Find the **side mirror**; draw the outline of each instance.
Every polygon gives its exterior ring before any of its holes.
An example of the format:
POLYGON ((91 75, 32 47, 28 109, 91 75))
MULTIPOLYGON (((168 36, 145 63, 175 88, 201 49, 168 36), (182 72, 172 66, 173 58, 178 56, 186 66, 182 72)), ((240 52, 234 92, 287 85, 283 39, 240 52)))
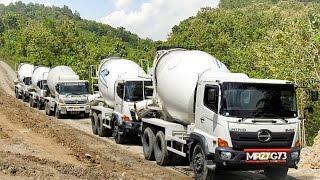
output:
POLYGON ((56 85, 55 89, 59 94, 59 85, 56 85))
POLYGON ((319 100, 319 92, 315 90, 311 90, 313 91, 310 91, 310 95, 311 101, 313 101, 314 102, 319 100))
POLYGON ((15 79, 14 82, 15 85, 19 83, 19 80, 17 79, 15 79))
POLYGON ((207 102, 210 104, 214 104, 215 103, 217 98, 216 95, 216 90, 214 89, 209 89, 208 92, 207 102))

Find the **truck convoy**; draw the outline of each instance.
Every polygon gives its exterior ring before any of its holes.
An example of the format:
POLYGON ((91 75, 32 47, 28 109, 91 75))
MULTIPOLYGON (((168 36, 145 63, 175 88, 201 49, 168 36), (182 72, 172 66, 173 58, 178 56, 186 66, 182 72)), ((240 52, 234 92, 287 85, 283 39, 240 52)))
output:
POLYGON ((189 159, 194 171, 196 179, 212 178, 217 170, 264 170, 266 176, 270 179, 284 179, 287 174, 288 168, 296 168, 300 158, 300 147, 299 134, 300 121, 298 117, 295 90, 295 85, 289 81, 281 80, 251 79, 245 74, 231 73, 225 65, 210 55, 200 51, 191 51, 182 49, 158 50, 152 69, 153 93, 152 104, 148 104, 142 120, 142 140, 144 156, 149 160, 155 159, 158 165, 169 165, 173 163, 173 155, 178 155, 189 159))
POLYGON ((100 97, 95 99, 92 103, 91 108, 92 115, 91 119, 92 123, 92 130, 94 134, 98 134, 100 136, 113 136, 118 144, 123 143, 131 137, 138 137, 141 123, 141 119, 137 116, 136 111, 141 109, 145 109, 147 104, 152 102, 150 100, 146 100, 146 96, 152 96, 152 92, 142 90, 147 86, 151 87, 151 78, 145 73, 141 67, 132 61, 115 57, 111 57, 101 61, 98 70, 98 84, 100 97))
POLYGON ((29 91, 28 89, 32 87, 31 79, 34 67, 34 65, 29 64, 25 63, 21 63, 18 68, 17 73, 17 80, 14 81, 15 85, 15 96, 20 99, 21 99, 25 102, 28 102, 29 100, 29 91))
POLYGON ((29 103, 30 101, 30 107, 36 107, 40 110, 44 109, 45 105, 45 97, 49 96, 48 95, 47 79, 50 68, 42 66, 38 66, 34 68, 31 80, 32 82, 32 89, 30 93, 30 98, 29 103))
POLYGON ((54 115, 54 113, 57 118, 61 118, 65 115, 69 114, 74 115, 78 115, 82 114, 86 117, 89 117, 90 109, 88 102, 89 89, 89 85, 88 81, 83 80, 79 80, 79 76, 69 67, 65 66, 58 66, 51 69, 48 74, 47 81, 48 86, 50 94, 49 97, 45 97, 45 111, 47 115, 54 115))

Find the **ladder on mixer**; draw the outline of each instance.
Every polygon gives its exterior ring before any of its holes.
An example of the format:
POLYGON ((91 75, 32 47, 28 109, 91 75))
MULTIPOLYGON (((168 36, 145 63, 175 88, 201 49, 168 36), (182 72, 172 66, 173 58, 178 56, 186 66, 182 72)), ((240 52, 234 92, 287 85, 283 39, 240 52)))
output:
POLYGON ((90 72, 90 77, 91 91, 93 94, 97 94, 99 92, 98 85, 98 66, 96 65, 91 65, 89 70, 90 72))

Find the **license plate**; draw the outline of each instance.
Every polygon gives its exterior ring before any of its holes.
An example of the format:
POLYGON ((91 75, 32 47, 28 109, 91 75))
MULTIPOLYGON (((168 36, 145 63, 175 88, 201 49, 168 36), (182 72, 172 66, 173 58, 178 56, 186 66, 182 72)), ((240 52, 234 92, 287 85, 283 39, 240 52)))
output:
POLYGON ((80 112, 78 111, 71 111, 70 114, 80 114, 80 112))
POLYGON ((287 158, 288 156, 288 152, 291 150, 289 149, 245 149, 246 157, 246 163, 286 163, 287 158))

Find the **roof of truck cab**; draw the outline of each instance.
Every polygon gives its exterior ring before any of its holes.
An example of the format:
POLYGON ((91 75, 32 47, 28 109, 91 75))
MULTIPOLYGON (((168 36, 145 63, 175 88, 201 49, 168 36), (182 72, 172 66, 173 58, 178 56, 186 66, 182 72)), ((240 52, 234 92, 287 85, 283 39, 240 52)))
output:
POLYGON ((204 73, 199 79, 199 81, 204 81, 202 82, 209 81, 218 81, 219 83, 230 82, 249 83, 269 84, 293 84, 292 82, 285 80, 267 79, 261 79, 249 78, 246 74, 240 73, 218 73, 206 72, 208 73, 204 73))
POLYGON ((88 82, 88 80, 66 80, 62 81, 59 81, 59 83, 77 83, 88 82))

